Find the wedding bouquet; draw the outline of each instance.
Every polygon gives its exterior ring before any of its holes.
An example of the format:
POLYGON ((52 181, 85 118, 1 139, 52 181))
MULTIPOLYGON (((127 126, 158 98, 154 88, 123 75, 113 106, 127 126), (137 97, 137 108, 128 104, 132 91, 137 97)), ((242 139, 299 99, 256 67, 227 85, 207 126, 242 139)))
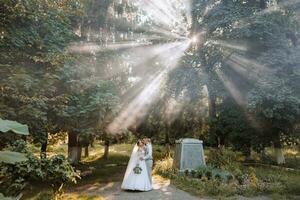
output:
POLYGON ((142 169, 139 165, 138 163, 133 169, 134 173, 137 174, 141 174, 142 170, 142 169))

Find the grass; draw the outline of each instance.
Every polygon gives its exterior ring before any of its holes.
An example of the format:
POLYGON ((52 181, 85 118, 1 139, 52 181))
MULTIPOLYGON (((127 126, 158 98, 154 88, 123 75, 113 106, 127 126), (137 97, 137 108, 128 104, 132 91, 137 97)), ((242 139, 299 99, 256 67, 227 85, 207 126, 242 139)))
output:
MULTIPOLYGON (((226 197, 239 195, 246 196, 262 196, 267 195, 274 199, 300 199, 300 172, 297 168, 293 170, 282 167, 271 167, 267 165, 261 166, 244 166, 240 161, 240 157, 233 152, 227 152, 226 150, 224 159, 230 160, 229 165, 223 167, 235 175, 235 179, 227 183, 226 182, 214 179, 207 179, 207 177, 202 177, 201 179, 179 174, 172 168, 172 158, 166 159, 162 162, 158 162, 154 169, 154 172, 166 178, 171 179, 171 183, 175 185, 179 188, 187 192, 200 197, 207 196, 220 197, 226 197), (231 159, 234 157, 229 158, 228 156, 234 156, 236 160, 231 159), (238 181, 242 179, 242 182, 238 181)), ((208 161, 214 160, 207 153, 208 161)), ((260 163, 264 163, 262 159, 260 163)))
POLYGON ((295 195, 300 195, 300 181, 299 183, 300 177, 300 173, 298 170, 294 171, 288 171, 283 168, 273 169, 271 169, 267 167, 256 167, 255 170, 256 170, 256 174, 258 178, 266 183, 273 183, 275 186, 271 187, 264 192, 271 194, 276 193, 284 195, 290 195, 288 194, 295 195), (276 185, 278 182, 277 187, 276 185))
MULTIPOLYGON (((267 195, 274 199, 297 199, 300 194, 300 174, 298 170, 288 171, 284 168, 271 168, 264 166, 259 166, 253 165, 257 179, 259 180, 259 185, 257 189, 246 185, 238 187, 236 182, 224 183, 217 181, 205 181, 189 177, 179 176, 173 173, 167 173, 163 174, 164 177, 170 179, 171 183, 183 190, 199 197, 208 196, 220 197, 220 198, 237 195, 252 196, 263 195, 267 195)), ((120 144, 111 146, 108 160, 102 159, 104 148, 99 144, 95 144, 95 148, 90 148, 90 156, 86 158, 82 158, 81 164, 75 167, 82 172, 82 179, 75 184, 65 186, 65 192, 59 199, 98 200, 104 199, 100 195, 96 195, 92 193, 84 193, 86 191, 78 188, 87 186, 99 188, 108 186, 110 187, 113 183, 122 181, 123 176, 125 172, 127 163, 132 150, 133 144, 120 144)), ((53 193, 48 185, 33 184, 24 191, 24 199, 35 200, 44 200, 53 199, 53 193)), ((286 149, 285 152, 288 167, 295 166, 296 170, 300 165, 299 152, 293 149, 286 149)), ((47 152, 48 156, 59 154, 67 155, 67 144, 51 145, 47 152)), ((154 145, 154 155, 155 161, 159 164, 159 160, 165 157, 165 152, 164 147, 160 146, 154 145)), ((249 166, 243 166, 239 164, 240 171, 244 174, 249 171, 249 166)), ((258 163, 263 163, 270 164, 269 160, 262 160, 257 153, 256 158, 258 163)), ((269 159, 273 159, 273 153, 271 149, 267 149, 267 154, 269 159)), ((38 155, 40 151, 38 147, 31 146, 31 150, 38 155)), ((173 164, 170 161, 163 170, 167 170, 173 164)), ((205 150, 206 159, 209 155, 207 150, 205 150)), ((160 172, 155 173, 162 175, 160 172)), ((241 162, 241 158, 237 158, 241 162)))
MULTIPOLYGON (((106 160, 102 158, 104 151, 104 147, 99 144, 95 144, 94 148, 89 148, 89 157, 85 158, 83 157, 80 164, 75 168, 81 171, 81 179, 75 184, 68 185, 64 187, 65 194, 60 197, 62 199, 77 199, 81 200, 94 199, 101 199, 102 197, 98 195, 96 197, 92 194, 78 194, 77 188, 84 186, 98 187, 102 187, 111 183, 118 182, 122 181, 133 146, 132 144, 124 144, 112 145, 110 148, 109 158, 110 159, 106 160)), ((44 200, 53 199, 53 194, 52 190, 50 186, 38 183, 31 183, 24 192, 24 199, 33 200, 44 200)), ((67 144, 58 144, 49 146, 47 150, 47 156, 51 156, 57 154, 61 154, 67 156, 67 144)), ((153 153, 156 160, 160 159, 165 156, 165 152, 163 146, 153 145, 153 153)), ((39 156, 39 152, 40 148, 30 144, 29 148, 35 155, 39 156)))
MULTIPOLYGON (((100 200, 104 198, 99 195, 89 194, 76 191, 78 187, 89 185, 95 187, 101 187, 109 183, 122 181, 123 176, 125 172, 130 153, 132 149, 132 145, 128 144, 123 144, 115 145, 111 146, 108 160, 102 158, 104 150, 102 145, 96 144, 94 148, 90 148, 90 156, 86 158, 82 158, 81 164, 75 167, 82 172, 82 178, 75 184, 67 185, 64 189, 66 193, 57 199, 69 200, 77 199, 80 200, 100 200)), ((48 185, 42 185, 39 183, 33 183, 25 189, 23 198, 30 200, 49 200, 54 198, 52 190, 48 185)), ((67 145, 62 144, 60 145, 55 145, 48 149, 47 155, 50 156, 58 153, 63 155, 67 155, 67 145)), ((34 153, 38 154, 38 152, 32 145, 31 149, 34 153)))

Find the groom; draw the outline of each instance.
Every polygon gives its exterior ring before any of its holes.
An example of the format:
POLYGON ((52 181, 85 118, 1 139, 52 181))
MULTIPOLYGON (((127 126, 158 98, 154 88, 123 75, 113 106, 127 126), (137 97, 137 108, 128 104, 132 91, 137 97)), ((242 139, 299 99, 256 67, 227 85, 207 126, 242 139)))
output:
POLYGON ((152 185, 152 170, 153 162, 152 153, 152 149, 151 140, 149 138, 145 138, 144 137, 143 142, 145 145, 145 154, 144 158, 141 158, 145 160, 147 168, 147 172, 148 172, 149 179, 152 185))

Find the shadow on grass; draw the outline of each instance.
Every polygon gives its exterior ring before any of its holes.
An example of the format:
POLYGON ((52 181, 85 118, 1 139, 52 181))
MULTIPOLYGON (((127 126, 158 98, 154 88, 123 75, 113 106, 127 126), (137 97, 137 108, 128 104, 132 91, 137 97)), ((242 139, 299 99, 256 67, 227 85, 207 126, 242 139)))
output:
MULTIPOLYGON (((122 181, 123 176, 126 170, 127 165, 129 158, 129 156, 122 154, 115 153, 111 153, 108 159, 101 157, 95 160, 86 162, 82 162, 81 164, 76 167, 76 169, 80 170, 83 174, 86 172, 90 172, 85 176, 81 178, 75 186, 78 186, 88 184, 98 184, 96 183, 102 184, 100 183, 115 182, 122 181)), ((75 185, 74 184, 68 187, 69 188, 70 188, 75 185)))

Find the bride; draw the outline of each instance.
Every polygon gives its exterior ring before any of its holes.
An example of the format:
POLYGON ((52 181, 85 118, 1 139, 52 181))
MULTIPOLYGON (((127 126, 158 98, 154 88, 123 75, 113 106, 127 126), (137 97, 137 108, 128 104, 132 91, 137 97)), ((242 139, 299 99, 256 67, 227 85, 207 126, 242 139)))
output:
POLYGON ((145 157, 145 152, 144 143, 140 140, 138 140, 138 141, 134 148, 129 161, 125 174, 121 188, 125 190, 133 190, 144 191, 148 191, 152 190, 152 185, 149 178, 145 161, 143 158, 145 157))

